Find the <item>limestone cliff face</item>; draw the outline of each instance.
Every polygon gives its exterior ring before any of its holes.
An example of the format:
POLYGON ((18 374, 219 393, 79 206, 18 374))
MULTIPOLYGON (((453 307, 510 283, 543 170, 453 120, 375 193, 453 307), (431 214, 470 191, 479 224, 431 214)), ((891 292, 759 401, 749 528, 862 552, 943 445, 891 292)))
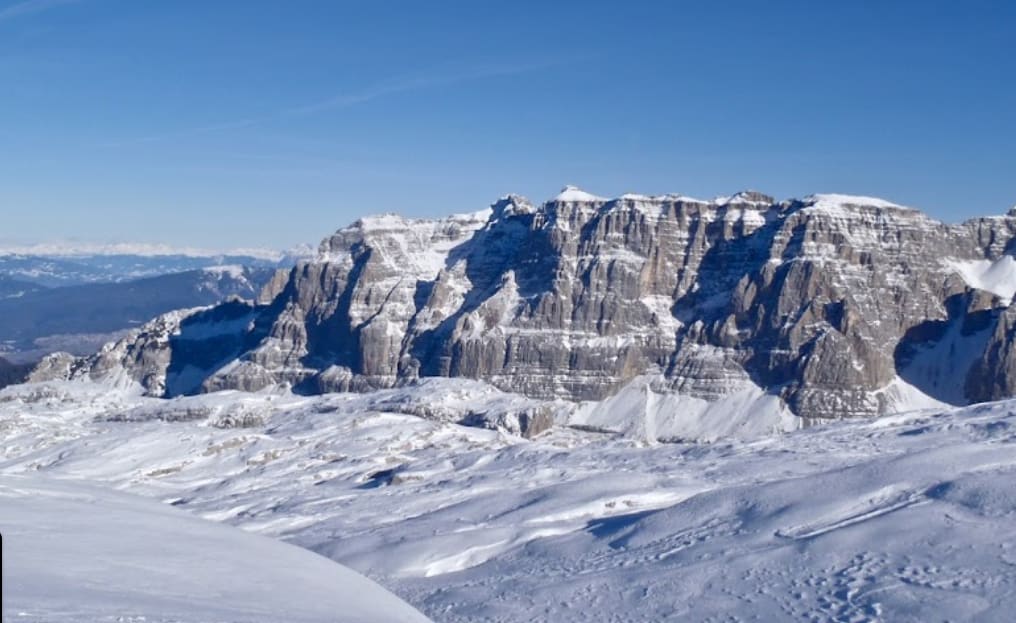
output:
MULTIPOLYGON (((872 415, 894 409, 891 385, 900 378, 939 399, 958 402, 1016 394, 1016 316, 1006 309, 1016 284, 1007 274, 1016 221, 1011 215, 947 226, 911 209, 872 198, 826 195, 782 202, 752 191, 707 202, 684 197, 627 195, 609 201, 571 188, 538 208, 519 196, 507 196, 482 213, 425 221, 386 216, 363 219, 324 240, 317 258, 277 274, 254 304, 231 303, 184 318, 165 340, 136 335, 114 351, 123 355, 116 364, 155 395, 172 395, 227 388, 250 390, 284 382, 309 393, 389 387, 418 377, 470 377, 537 398, 604 399, 639 375, 656 371, 665 390, 713 401, 751 384, 782 398, 796 414, 809 418, 872 415), (928 355, 946 347, 946 339, 962 345, 967 355, 943 363, 928 355), (953 376, 943 366, 965 365, 953 376)), ((108 357, 83 366, 109 369, 108 357)))
POLYGON ((1016 395, 1016 304, 1011 304, 999 317, 991 333, 983 352, 970 368, 965 378, 966 396, 974 402, 997 400, 1016 395))

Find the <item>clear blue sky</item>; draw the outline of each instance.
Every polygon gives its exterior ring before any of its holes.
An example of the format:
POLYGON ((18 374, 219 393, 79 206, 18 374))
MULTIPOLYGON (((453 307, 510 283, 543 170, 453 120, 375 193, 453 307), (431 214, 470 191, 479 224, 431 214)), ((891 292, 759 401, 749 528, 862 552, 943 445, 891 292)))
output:
POLYGON ((363 214, 390 211, 421 217, 480 209, 509 191, 544 200, 568 182, 602 195, 675 192, 707 197, 752 187, 783 198, 824 191, 876 195, 920 208, 947 221, 1006 211, 1016 199, 1016 2, 640 2, 480 2, 140 0, 0 0, 0 239, 25 242, 72 238, 89 241, 144 241, 219 247, 312 242, 363 214))

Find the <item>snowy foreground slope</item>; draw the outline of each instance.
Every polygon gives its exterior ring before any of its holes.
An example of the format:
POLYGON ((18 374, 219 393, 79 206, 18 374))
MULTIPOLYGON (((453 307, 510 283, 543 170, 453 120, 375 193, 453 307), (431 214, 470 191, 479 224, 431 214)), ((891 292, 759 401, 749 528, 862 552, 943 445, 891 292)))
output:
MULTIPOLYGON (((0 391, 0 492, 15 488, 14 479, 31 473, 30 488, 59 493, 70 477, 175 505, 164 513, 187 512, 316 551, 376 580, 436 621, 871 621, 1010 621, 1016 608, 1016 401, 851 421, 743 441, 650 445, 622 436, 557 427, 533 440, 445 421, 446 398, 436 399, 428 419, 396 412, 426 399, 437 387, 407 388, 398 396, 336 394, 310 397, 268 393, 217 393, 168 401, 142 397, 85 382, 15 386, 0 391)), ((294 551, 250 535, 251 548, 239 543, 244 534, 224 529, 223 552, 251 561, 243 573, 259 573, 258 561, 294 551)), ((66 516, 48 520, 66 526, 78 501, 34 501, 66 516)), ((122 499, 89 492, 94 518, 122 499)), ((505 396, 477 396, 471 408, 481 411, 505 396)), ((4 497, 0 525, 7 537, 9 501, 4 497)), ((151 557, 124 544, 123 556, 151 557)), ((285 578, 309 591, 322 586, 285 578)), ((178 522, 174 529, 189 531, 191 522, 178 522)), ((151 510, 152 522, 168 516, 151 510)), ((215 614, 208 620, 235 620, 215 614)))
POLYGON ((286 544, 190 516, 154 502, 71 481, 42 477, 0 477, 0 523, 4 536, 4 603, 8 620, 58 622, 131 621, 216 622, 227 621, 360 622, 386 621, 423 622, 427 619, 376 584, 327 559, 286 544))

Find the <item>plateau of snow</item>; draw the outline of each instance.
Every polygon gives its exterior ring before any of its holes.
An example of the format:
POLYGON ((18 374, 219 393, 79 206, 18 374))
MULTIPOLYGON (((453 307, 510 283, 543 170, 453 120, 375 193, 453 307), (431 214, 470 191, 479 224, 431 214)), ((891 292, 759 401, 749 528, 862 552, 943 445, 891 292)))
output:
MULTIPOLYGON (((72 531, 79 509, 89 530, 116 530, 121 511, 150 526, 209 535, 208 519, 311 550, 376 580, 437 621, 1009 621, 1016 604, 1016 400, 961 408, 937 407, 798 430, 767 426, 760 436, 695 443, 651 444, 623 430, 592 431, 596 413, 586 413, 582 429, 560 425, 529 441, 502 431, 460 426, 454 414, 503 407, 510 396, 469 386, 456 393, 453 378, 366 395, 296 396, 285 392, 219 393, 169 400, 152 399, 86 381, 12 386, 0 392, 0 531, 23 534, 20 547, 48 548, 39 525, 72 531), (127 494, 155 499, 176 508, 155 509, 127 494)), ((238 563, 237 578, 265 577, 279 556, 297 565, 298 550, 222 527, 223 544, 185 535, 183 547, 238 563)), ((310 571, 282 580, 281 589, 317 593, 339 569, 307 553, 310 571)), ((152 586, 147 621, 199 620, 173 609, 185 591, 152 586)), ((161 546, 129 533, 111 551, 145 571, 161 546)), ((18 564, 8 563, 5 602, 31 613, 47 604, 44 591, 12 594, 18 564)), ((268 620, 263 612, 210 610, 204 621, 268 620)), ((633 385, 625 402, 654 401, 648 389, 633 385)), ((902 380, 886 390, 915 400, 902 380)), ((77 565, 69 545, 52 552, 77 565)), ((206 576, 197 566, 179 587, 206 576)), ((234 586, 234 579, 222 572, 208 578, 234 586)), ((134 605, 109 614, 134 616, 134 605)), ((262 590, 263 599, 289 598, 262 590)))
POLYGON ((895 203, 879 198, 866 196, 829 193, 820 193, 811 195, 805 198, 805 201, 811 204, 811 206, 817 209, 834 209, 846 206, 859 206, 894 209, 910 209, 895 203))
POLYGON ((582 190, 576 186, 568 185, 563 188, 561 192, 552 199, 552 201, 563 202, 604 202, 608 199, 602 198, 582 190))

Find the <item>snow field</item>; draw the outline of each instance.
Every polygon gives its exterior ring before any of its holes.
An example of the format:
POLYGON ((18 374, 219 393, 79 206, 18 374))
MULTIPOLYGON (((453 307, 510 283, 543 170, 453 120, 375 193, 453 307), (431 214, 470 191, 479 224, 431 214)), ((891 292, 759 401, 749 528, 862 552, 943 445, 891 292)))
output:
MULTIPOLYGON (((650 445, 616 432, 595 433, 560 427, 530 441, 499 432, 385 410, 414 402, 412 395, 299 397, 264 393, 246 397, 265 403, 265 422, 249 428, 217 428, 213 408, 207 420, 162 422, 166 402, 95 388, 90 382, 16 387, 0 392, 1 479, 28 474, 47 483, 85 480, 175 505, 165 512, 187 512, 303 547, 369 576, 438 621, 722 621, 779 620, 864 621, 1006 621, 1016 602, 1016 400, 959 409, 937 408, 747 439, 650 445), (110 416, 127 409, 157 418, 110 422, 110 416)), ((233 392, 186 399, 213 407, 238 399, 233 392)), ((433 383, 394 391, 440 393, 433 383)), ((468 403, 466 394, 447 394, 468 403)))

